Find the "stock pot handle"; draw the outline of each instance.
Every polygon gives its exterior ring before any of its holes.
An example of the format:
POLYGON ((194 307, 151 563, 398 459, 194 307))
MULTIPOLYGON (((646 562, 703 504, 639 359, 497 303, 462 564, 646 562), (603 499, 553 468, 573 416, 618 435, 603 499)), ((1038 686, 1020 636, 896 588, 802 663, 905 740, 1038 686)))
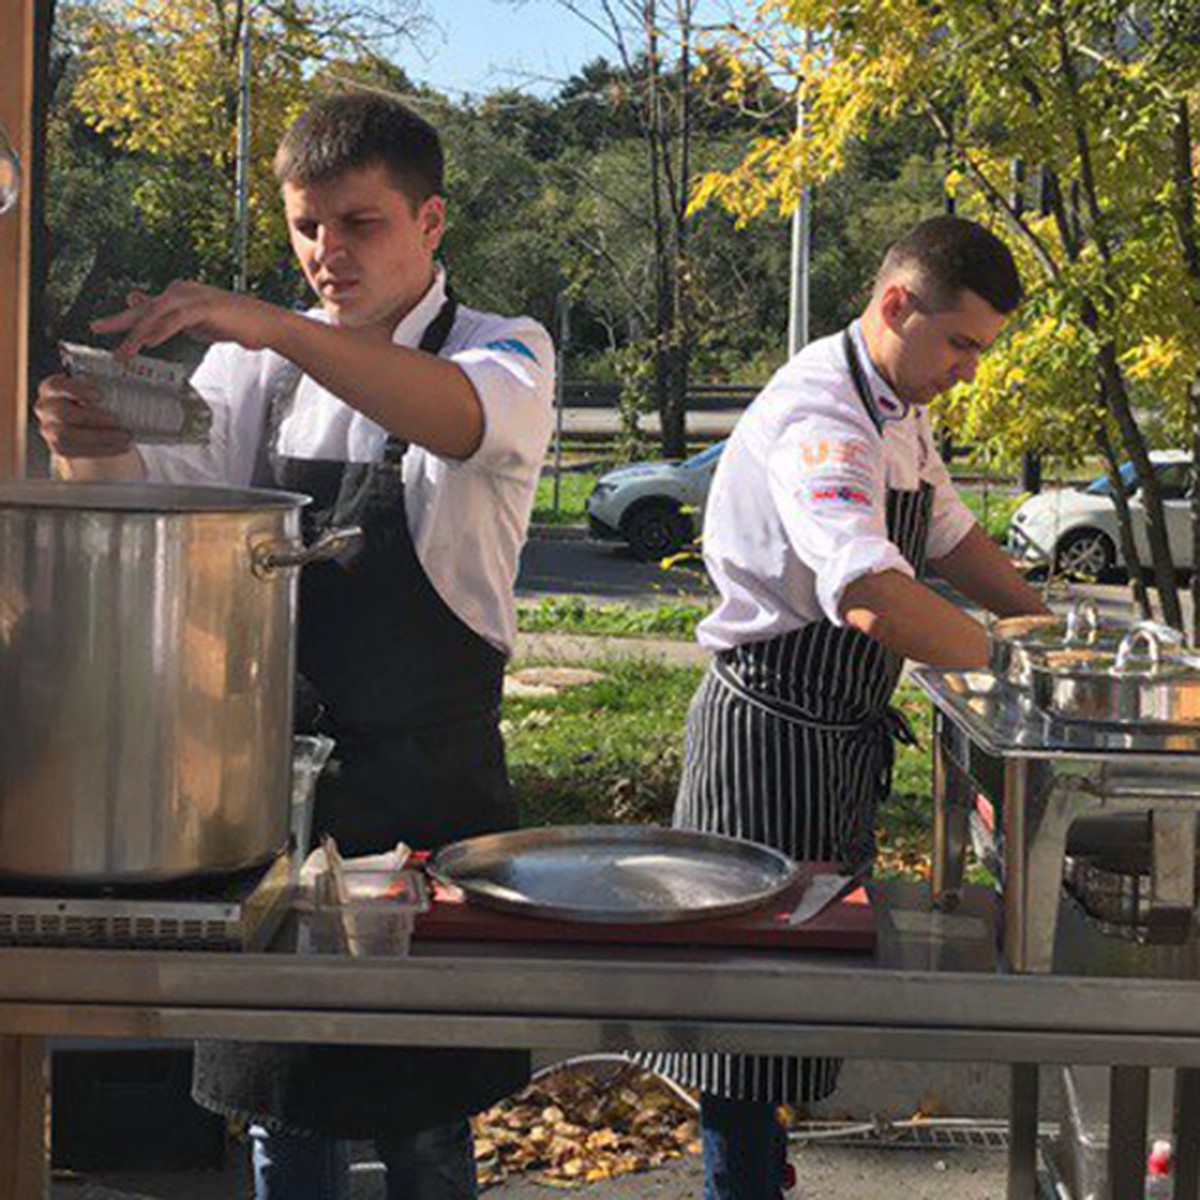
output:
POLYGON ((281 570, 299 568, 314 562, 324 561, 338 557, 347 551, 360 545, 364 537, 363 530, 356 525, 328 530, 320 535, 315 542, 307 546, 299 540, 271 540, 260 542, 252 548, 252 569, 255 575, 264 579, 281 570))

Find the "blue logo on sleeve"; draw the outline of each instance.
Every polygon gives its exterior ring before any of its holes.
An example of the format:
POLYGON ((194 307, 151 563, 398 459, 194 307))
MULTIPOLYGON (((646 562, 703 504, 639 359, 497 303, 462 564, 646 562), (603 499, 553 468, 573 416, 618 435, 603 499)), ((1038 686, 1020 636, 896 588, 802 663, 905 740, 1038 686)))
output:
POLYGON ((539 361, 535 353, 526 344, 515 338, 506 338, 486 343, 484 348, 494 350, 513 353, 529 359, 535 363, 539 361))

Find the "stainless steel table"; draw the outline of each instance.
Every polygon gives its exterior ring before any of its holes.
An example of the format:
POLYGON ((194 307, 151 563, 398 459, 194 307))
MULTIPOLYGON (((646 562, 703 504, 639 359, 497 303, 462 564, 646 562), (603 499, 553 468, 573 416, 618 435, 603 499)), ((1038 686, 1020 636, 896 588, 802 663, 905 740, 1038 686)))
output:
MULTIPOLYGON (((1105 976, 1114 994, 1125 996, 1132 1009, 1139 1004, 1133 977, 1183 981, 1198 979, 1195 917, 1197 820, 1200 815, 1200 730, 1109 727, 1063 721, 1040 712, 1027 695, 986 673, 921 669, 913 677, 933 702, 933 897, 939 908, 953 910, 961 894, 969 819, 981 794, 994 805, 993 867, 1003 887, 1003 962, 1015 972, 1105 976), (1093 845, 1099 836, 1126 836, 1129 820, 1145 821, 1152 852, 1150 930, 1167 944, 1140 945, 1126 939, 1102 935, 1061 897, 1065 855, 1093 845)), ((1143 1185, 1142 1149, 1146 1140, 1148 1081, 1146 1064, 1118 1064, 1114 1059, 1110 1092, 1109 1182, 1114 1200, 1140 1197, 1143 1185)), ((1200 1185, 1199 1076, 1182 1060, 1176 1064, 1176 1135, 1179 1158, 1178 1189, 1193 1200, 1200 1185)), ((1014 1112, 1036 1110, 1036 1071, 1013 1067, 1014 1112)))
POLYGON ((25 1173, 2 1194, 15 1200, 42 1196, 41 1136, 40 1097, 29 1085, 28 1065, 45 1036, 215 1037, 472 1046, 524 1046, 568 1050, 697 1049, 840 1054, 855 1057, 1016 1063, 1009 1196, 1029 1199, 1035 1194, 1036 1064, 1073 1062, 1145 1069, 1153 1065, 1200 1069, 1200 976, 1170 980, 1011 975, 997 968, 992 894, 968 887, 955 913, 936 911, 926 888, 891 883, 873 886, 879 915, 879 941, 875 956, 621 947, 418 944, 407 960, 353 960, 278 952, 258 955, 0 948, 0 1032, 26 1065, 18 1101, 0 1105, 0 1184, 6 1144, 25 1173))

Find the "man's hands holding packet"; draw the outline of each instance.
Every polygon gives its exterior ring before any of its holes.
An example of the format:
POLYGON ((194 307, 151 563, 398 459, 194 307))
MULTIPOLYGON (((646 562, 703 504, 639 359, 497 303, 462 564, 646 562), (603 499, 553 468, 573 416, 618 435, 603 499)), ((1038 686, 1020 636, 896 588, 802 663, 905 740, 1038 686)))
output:
POLYGON ((134 368, 143 361, 133 358, 141 349, 157 346, 181 332, 203 341, 234 341, 251 350, 264 347, 274 309, 262 301, 193 282, 175 282, 157 297, 138 289, 129 294, 125 311, 91 322, 94 333, 125 335, 111 355, 78 347, 73 363, 65 350, 70 372, 52 375, 41 383, 34 411, 42 434, 53 455, 65 459, 116 459, 131 452, 135 441, 205 441, 208 431, 198 396, 179 381, 148 377, 134 368), (177 424, 172 418, 172 404, 181 405, 177 424), (121 379, 123 364, 130 378, 121 379))

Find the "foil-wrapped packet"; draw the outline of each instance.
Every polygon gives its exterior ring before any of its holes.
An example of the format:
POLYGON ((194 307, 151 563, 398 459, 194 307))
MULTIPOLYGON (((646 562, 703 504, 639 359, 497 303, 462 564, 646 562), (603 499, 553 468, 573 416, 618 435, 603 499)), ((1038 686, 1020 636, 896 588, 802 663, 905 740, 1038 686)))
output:
POLYGON ((92 382, 100 391, 102 404, 130 434, 135 442, 160 444, 207 443, 212 424, 212 409, 189 382, 187 368, 179 364, 143 356, 119 358, 104 349, 63 342, 59 352, 68 375, 92 382))

